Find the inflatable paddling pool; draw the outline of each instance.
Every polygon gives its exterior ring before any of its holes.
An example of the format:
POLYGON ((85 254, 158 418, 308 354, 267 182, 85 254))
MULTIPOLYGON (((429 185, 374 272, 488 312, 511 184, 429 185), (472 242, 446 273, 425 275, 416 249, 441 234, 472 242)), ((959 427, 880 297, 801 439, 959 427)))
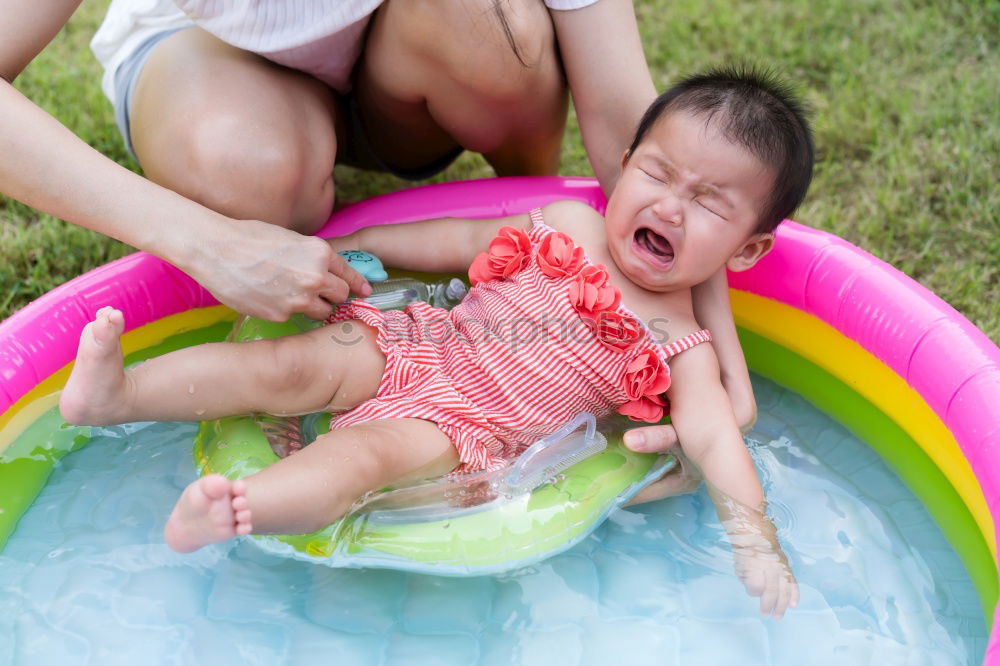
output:
MULTIPOLYGON (((989 617, 997 598, 996 548, 993 523, 1000 508, 1000 354, 993 343, 938 298, 882 262, 831 235, 787 223, 780 230, 776 250, 750 272, 732 276, 734 310, 752 370, 788 386, 848 426, 878 451, 927 507, 964 562, 989 617)), ((0 510, 0 542, 4 541, 43 485, 58 458, 87 440, 78 430, 63 427, 53 408, 75 352, 80 329, 99 307, 112 304, 125 312, 128 330, 123 340, 129 362, 164 352, 169 348, 225 337, 235 316, 175 268, 141 252, 99 268, 47 294, 0 325, 0 510)), ((338 212, 321 234, 346 233, 367 224, 406 221, 442 215, 485 217, 521 212, 556 199, 575 198, 600 208, 604 200, 593 181, 568 179, 508 179, 434 186, 383 196, 338 212)), ((995 626, 985 663, 1000 664, 1000 649, 995 626)))

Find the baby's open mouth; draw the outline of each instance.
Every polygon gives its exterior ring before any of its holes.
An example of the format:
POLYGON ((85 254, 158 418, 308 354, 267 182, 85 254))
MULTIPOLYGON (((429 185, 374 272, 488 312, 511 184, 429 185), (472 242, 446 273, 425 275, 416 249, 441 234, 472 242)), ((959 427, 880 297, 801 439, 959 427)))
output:
POLYGON ((635 232, 634 239, 635 244, 647 257, 652 262, 666 268, 671 264, 674 258, 674 250, 671 244, 666 238, 647 228, 640 228, 635 232))

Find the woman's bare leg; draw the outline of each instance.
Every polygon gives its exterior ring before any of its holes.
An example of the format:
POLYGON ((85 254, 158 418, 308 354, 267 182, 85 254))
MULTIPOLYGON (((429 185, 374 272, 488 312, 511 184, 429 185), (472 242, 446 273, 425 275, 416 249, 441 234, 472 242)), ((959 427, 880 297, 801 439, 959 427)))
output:
POLYGON ((383 162, 402 168, 420 168, 459 146, 482 153, 500 175, 554 175, 558 168, 559 153, 567 112, 567 90, 557 55, 554 29, 544 5, 537 0, 466 0, 462 2, 422 2, 418 0, 387 0, 373 18, 354 89, 371 144, 383 162), (502 7, 517 54, 511 47, 495 8, 502 7))
POLYGON ((336 105, 333 91, 319 81, 227 44, 198 28, 188 28, 166 38, 153 50, 137 81, 131 112, 131 138, 144 172, 150 179, 235 219, 258 219, 306 233, 314 232, 329 217, 334 198, 332 175, 336 149, 336 105))
POLYGON ((165 528, 166 542, 177 551, 186 552, 251 531, 258 534, 308 533, 322 528, 342 516, 357 499, 369 491, 407 480, 439 476, 452 470, 459 462, 457 452, 446 435, 432 423, 419 419, 385 419, 330 432, 294 455, 283 459, 257 473, 239 481, 230 482, 217 475, 207 476, 192 483, 181 496, 165 528))
POLYGON ((358 322, 349 321, 278 339, 236 343, 211 343, 182 349, 149 360, 124 373, 119 339, 125 323, 119 311, 104 307, 82 333, 77 359, 59 403, 63 416, 73 424, 106 424, 148 420, 201 420, 257 411, 280 415, 306 413, 327 408, 347 410, 376 395, 386 361, 375 342, 375 331, 358 322))

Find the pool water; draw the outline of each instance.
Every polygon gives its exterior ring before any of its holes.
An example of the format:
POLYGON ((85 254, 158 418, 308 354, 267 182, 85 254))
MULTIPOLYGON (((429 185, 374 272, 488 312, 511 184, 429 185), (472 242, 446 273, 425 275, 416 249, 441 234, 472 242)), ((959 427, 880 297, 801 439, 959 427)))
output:
POLYGON ((986 646, 986 629, 977 595, 960 561, 924 509, 871 449, 796 395, 755 376, 761 417, 749 440, 781 539, 801 587, 801 603, 781 620, 764 619, 736 579, 724 533, 704 491, 618 512, 575 548, 535 566, 495 577, 445 578, 383 570, 338 569, 274 557, 245 542, 210 547, 191 555, 176 554, 163 545, 162 528, 179 491, 196 476, 190 453, 195 424, 139 424, 103 429, 89 446, 65 458, 0 555, 0 666, 101 664, 196 664, 481 665, 728 665, 733 663, 818 666, 862 664, 950 666, 980 663, 986 646))

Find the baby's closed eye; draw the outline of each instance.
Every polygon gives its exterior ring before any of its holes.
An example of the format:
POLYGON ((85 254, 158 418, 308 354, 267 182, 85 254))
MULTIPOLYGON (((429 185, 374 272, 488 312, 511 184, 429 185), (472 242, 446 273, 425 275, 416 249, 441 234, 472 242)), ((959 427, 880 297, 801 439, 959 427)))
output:
POLYGON ((665 184, 669 182, 669 177, 666 173, 658 171, 654 171, 645 169, 640 169, 641 172, 651 179, 657 182, 665 184))
POLYGON ((695 202, 703 209, 721 219, 725 220, 726 218, 720 213, 712 207, 708 205, 701 199, 695 199, 695 202))

